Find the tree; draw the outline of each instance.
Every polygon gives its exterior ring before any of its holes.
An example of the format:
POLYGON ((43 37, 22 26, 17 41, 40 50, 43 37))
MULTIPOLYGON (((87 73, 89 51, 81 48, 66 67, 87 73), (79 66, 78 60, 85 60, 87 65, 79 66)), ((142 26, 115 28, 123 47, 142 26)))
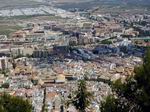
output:
POLYGON ((1 97, 0 95, 0 112, 31 112, 32 111, 32 107, 28 100, 24 100, 20 97, 16 97, 8 95, 4 93, 1 97))
POLYGON ((117 112, 117 107, 116 102, 117 100, 113 97, 115 96, 111 95, 107 97, 103 103, 102 101, 101 107, 104 107, 102 108, 101 108, 101 112, 117 112))
POLYGON ((108 39, 106 40, 101 41, 101 44, 112 44, 112 41, 108 39))
POLYGON ((93 98, 93 96, 88 90, 87 92, 86 81, 84 80, 79 80, 78 83, 78 90, 74 92, 76 93, 73 94, 73 96, 71 96, 71 101, 70 101, 76 108, 77 109, 81 112, 87 112, 85 111, 86 109, 90 104, 93 98))
POLYGON ((135 70, 135 75, 136 73, 135 77, 134 77, 137 82, 138 93, 137 96, 138 96, 137 101, 141 108, 142 108, 143 112, 145 112, 149 111, 150 105, 150 49, 148 49, 145 56, 143 60, 143 65, 139 66, 141 67, 136 67, 135 70))
POLYGON ((126 83, 123 83, 122 84, 121 79, 117 80, 116 82, 112 84, 112 89, 114 93, 113 95, 109 95, 103 103, 102 101, 101 107, 101 111, 104 112, 140 112, 139 106, 135 103, 136 98, 135 97, 136 92, 135 91, 135 87, 131 85, 134 85, 135 81, 131 79, 133 78, 131 77, 126 79, 126 83))
POLYGON ((4 83, 0 86, 3 88, 9 88, 9 83, 4 83))
POLYGON ((141 66, 137 67, 135 67, 134 74, 133 76, 128 77, 124 83, 121 82, 121 80, 117 80, 116 82, 112 84, 112 88, 115 95, 114 94, 113 98, 109 96, 107 97, 105 102, 102 102, 101 108, 102 112, 148 112, 150 107, 150 49, 148 49, 143 59, 143 63, 141 66), (117 111, 113 111, 114 107, 116 110, 117 111), (110 106, 109 107, 106 105, 110 104, 110 106), (112 109, 109 109, 110 108, 112 109))

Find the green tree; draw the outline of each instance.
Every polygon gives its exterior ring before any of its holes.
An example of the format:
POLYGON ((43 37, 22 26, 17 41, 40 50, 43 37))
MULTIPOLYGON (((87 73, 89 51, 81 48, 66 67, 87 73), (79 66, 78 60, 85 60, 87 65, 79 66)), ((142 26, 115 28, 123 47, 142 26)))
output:
POLYGON ((135 68, 135 75, 136 73, 135 77, 134 77, 137 82, 137 89, 138 87, 137 101, 140 106, 141 107, 143 112, 145 112, 149 111, 150 105, 150 49, 148 49, 145 56, 143 60, 143 65, 140 66, 135 68))
POLYGON ((85 112, 86 109, 90 104, 93 98, 92 92, 91 94, 88 90, 87 92, 86 81, 84 80, 79 80, 78 83, 78 90, 74 92, 76 93, 73 94, 73 97, 71 97, 71 102, 76 108, 77 109, 81 112, 85 112))
POLYGON ((0 86, 3 88, 9 88, 9 83, 4 83, 0 86))
POLYGON ((101 44, 112 44, 112 41, 108 39, 106 40, 101 41, 101 44))
POLYGON ((117 108, 116 101, 117 101, 113 95, 111 95, 107 97, 104 102, 102 102, 101 106, 104 108, 101 108, 101 112, 117 112, 117 108))
POLYGON ((20 97, 16 97, 5 94, 4 93, 1 97, 0 95, 0 112, 31 112, 32 108, 32 107, 28 100, 24 100, 20 97))
POLYGON ((148 112, 150 107, 150 49, 148 49, 143 59, 143 63, 141 66, 137 67, 135 67, 134 73, 136 73, 132 76, 128 77, 124 83, 121 82, 121 80, 117 80, 116 82, 112 84, 112 87, 113 91, 115 94, 113 98, 109 96, 107 97, 105 102, 102 102, 101 108, 102 112, 148 112), (109 107, 106 105, 110 104, 110 106, 109 107), (115 107, 115 109, 117 110, 113 111, 115 107), (110 108, 112 109, 109 109, 110 108))

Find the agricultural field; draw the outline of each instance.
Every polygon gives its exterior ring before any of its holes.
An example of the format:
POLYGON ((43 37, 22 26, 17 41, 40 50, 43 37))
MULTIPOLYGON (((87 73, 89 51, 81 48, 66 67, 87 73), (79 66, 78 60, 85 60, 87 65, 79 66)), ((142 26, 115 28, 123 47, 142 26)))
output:
POLYGON ((21 27, 16 25, 9 26, 7 25, 0 25, 0 35, 7 35, 8 36, 12 33, 20 29, 21 29, 21 27))
POLYGON ((9 37, 10 34, 16 31, 21 29, 22 27, 17 24, 16 23, 16 22, 9 20, 2 20, 0 17, 0 35, 7 35, 9 37))

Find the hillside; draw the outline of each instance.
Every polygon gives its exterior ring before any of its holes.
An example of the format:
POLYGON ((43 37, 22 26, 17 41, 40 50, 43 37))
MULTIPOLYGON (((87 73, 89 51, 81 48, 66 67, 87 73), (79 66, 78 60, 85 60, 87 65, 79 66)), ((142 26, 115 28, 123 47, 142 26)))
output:
POLYGON ((58 7, 67 9, 68 8, 74 8, 78 7, 81 8, 81 7, 85 8, 89 8, 102 5, 120 5, 129 6, 127 5, 132 6, 130 5, 134 6, 138 6, 149 7, 150 5, 150 0, 0 0, 0 9, 17 8, 32 7, 36 7, 40 5, 52 5, 58 7))
POLYGON ((42 5, 42 3, 34 1, 35 0, 0 0, 0 9, 14 8, 18 7, 16 8, 29 7, 34 7, 38 5, 42 5))

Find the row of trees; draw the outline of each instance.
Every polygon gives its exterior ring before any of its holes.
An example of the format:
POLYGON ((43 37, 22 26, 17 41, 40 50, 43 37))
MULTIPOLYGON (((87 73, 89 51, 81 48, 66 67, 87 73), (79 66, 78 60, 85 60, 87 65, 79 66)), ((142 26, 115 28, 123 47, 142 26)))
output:
MULTIPOLYGON (((150 49, 148 49, 144 58, 143 59, 143 64, 137 67, 135 67, 134 74, 126 79, 125 82, 122 82, 121 79, 118 80, 110 85, 112 86, 113 94, 108 96, 105 101, 102 102, 100 106, 101 112, 149 112, 150 106, 150 49)), ((90 101, 91 102, 93 97, 91 93, 87 91, 86 86, 86 81, 84 80, 80 80, 78 85, 78 89, 74 94, 69 97, 70 99, 69 103, 72 103, 76 108, 80 112, 85 112, 86 108, 90 105, 90 101)))

